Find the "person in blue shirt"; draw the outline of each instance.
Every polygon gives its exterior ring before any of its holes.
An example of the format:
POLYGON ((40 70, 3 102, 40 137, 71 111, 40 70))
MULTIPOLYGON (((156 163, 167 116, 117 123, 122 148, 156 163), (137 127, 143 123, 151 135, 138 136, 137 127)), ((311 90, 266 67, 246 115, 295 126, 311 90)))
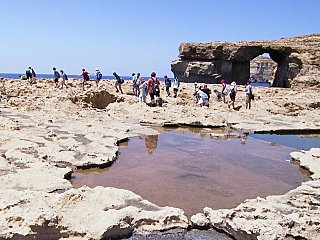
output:
POLYGON ((167 76, 166 74, 164 77, 164 80, 167 94, 167 96, 170 96, 170 93, 171 81, 167 76))
POLYGON ((97 89, 99 84, 99 83, 102 78, 102 74, 97 67, 95 70, 96 83, 97 89))

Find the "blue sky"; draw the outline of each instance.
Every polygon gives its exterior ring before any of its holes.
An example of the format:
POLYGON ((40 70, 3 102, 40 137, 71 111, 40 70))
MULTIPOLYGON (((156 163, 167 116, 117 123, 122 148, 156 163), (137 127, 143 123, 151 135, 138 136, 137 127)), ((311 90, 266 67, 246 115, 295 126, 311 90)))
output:
POLYGON ((320 33, 320 0, 267 0, 261 1, 247 0, 141 0, 3 0, 0 2, 1 16, 0 72, 13 73, 23 73, 28 66, 32 66, 39 73, 51 73, 53 66, 64 70, 70 74, 80 74, 83 67, 92 72, 97 66, 104 75, 111 75, 114 70, 125 77, 134 72, 140 72, 145 76, 149 76, 152 71, 157 72, 158 76, 171 75, 170 66, 171 61, 178 58, 178 47, 181 42, 201 42, 255 40, 268 40, 314 33, 320 33))

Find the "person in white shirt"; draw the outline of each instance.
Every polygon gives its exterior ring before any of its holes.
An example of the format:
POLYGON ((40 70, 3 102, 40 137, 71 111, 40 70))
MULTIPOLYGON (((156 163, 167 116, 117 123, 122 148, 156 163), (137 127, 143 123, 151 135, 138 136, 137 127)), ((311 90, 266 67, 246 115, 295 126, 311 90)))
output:
POLYGON ((178 91, 180 84, 179 79, 178 81, 178 77, 175 77, 174 79, 173 86, 174 94, 174 98, 178 97, 177 96, 178 91))
POLYGON ((139 97, 139 102, 141 103, 143 103, 141 102, 146 103, 146 97, 148 93, 147 92, 147 81, 143 80, 145 79, 143 78, 140 79, 139 90, 140 90, 139 97))
POLYGON ((237 89, 237 85, 235 81, 234 80, 231 84, 230 88, 230 92, 229 97, 230 95, 230 100, 228 104, 229 109, 232 104, 233 109, 235 109, 235 100, 237 89))
POLYGON ((202 106, 206 106, 209 107, 209 99, 207 94, 201 90, 200 86, 196 91, 197 103, 198 105, 202 107, 202 106))
POLYGON ((246 95, 245 100, 246 109, 251 109, 251 100, 253 99, 252 86, 251 86, 249 81, 248 81, 245 86, 245 91, 246 95))

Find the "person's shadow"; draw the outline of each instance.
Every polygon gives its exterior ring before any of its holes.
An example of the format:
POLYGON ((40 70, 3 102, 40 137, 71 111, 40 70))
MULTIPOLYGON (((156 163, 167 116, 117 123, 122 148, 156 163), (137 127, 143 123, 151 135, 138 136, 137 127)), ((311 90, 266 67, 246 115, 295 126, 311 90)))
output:
POLYGON ((236 107, 235 106, 234 110, 239 111, 240 110, 242 106, 241 105, 236 107))

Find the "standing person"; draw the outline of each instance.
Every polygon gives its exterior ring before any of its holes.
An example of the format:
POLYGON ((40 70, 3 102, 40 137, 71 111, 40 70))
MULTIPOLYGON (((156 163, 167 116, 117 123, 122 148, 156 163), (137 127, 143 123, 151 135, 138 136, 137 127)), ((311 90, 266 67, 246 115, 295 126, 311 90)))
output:
POLYGON ((136 80, 137 88, 137 96, 141 95, 140 94, 140 83, 141 85, 140 73, 137 73, 137 82, 136 80))
POLYGON ((53 67, 54 75, 54 81, 56 89, 58 86, 60 75, 58 71, 57 71, 55 67, 53 67))
POLYGON ((113 75, 116 79, 115 88, 116 88, 116 92, 119 92, 120 90, 121 94, 123 94, 123 92, 121 86, 124 82, 124 81, 119 75, 118 76, 116 72, 114 72, 113 75))
POLYGON ((251 109, 251 100, 255 99, 254 98, 252 91, 252 86, 250 85, 250 81, 247 81, 245 87, 245 91, 246 95, 245 100, 246 109, 251 109))
POLYGON ((63 70, 60 70, 61 82, 60 88, 61 88, 62 90, 64 85, 67 89, 68 87, 66 84, 66 80, 67 82, 68 78, 66 74, 63 70))
POLYGON ((141 103, 143 103, 141 102, 146 103, 147 89, 147 85, 148 85, 146 81, 145 82, 144 78, 141 78, 140 84, 139 87, 140 91, 139 92, 139 102, 141 103))
POLYGON ((84 86, 88 83, 86 82, 90 80, 89 73, 84 69, 82 69, 82 73, 83 74, 79 75, 83 77, 83 81, 82 83, 83 91, 84 89, 85 91, 84 86))
POLYGON ((138 91, 137 89, 139 88, 137 84, 137 75, 134 73, 132 73, 132 87, 133 93, 135 96, 139 96, 137 95, 138 91))
POLYGON ((232 104, 233 109, 235 109, 235 99, 237 90, 237 86, 235 81, 234 80, 231 84, 230 89, 230 95, 229 93, 230 98, 230 102, 228 104, 229 109, 232 104))
POLYGON ((32 77, 31 78, 31 82, 29 83, 33 84, 36 83, 36 74, 33 68, 31 68, 31 73, 32 77))
POLYGON ((28 68, 26 71, 26 76, 28 83, 30 83, 31 85, 32 81, 32 69, 33 68, 29 67, 28 68))
POLYGON ((225 104, 226 102, 225 96, 228 94, 227 84, 226 86, 226 82, 223 78, 221 81, 221 84, 222 88, 221 93, 222 99, 225 104))
POLYGON ((102 74, 97 67, 96 69, 95 67, 95 71, 96 83, 97 89, 99 84, 99 83, 102 78, 102 74))
POLYGON ((177 96, 178 91, 180 84, 179 79, 178 81, 178 77, 175 77, 174 80, 173 86, 174 94, 174 98, 178 97, 177 96))
MULTIPOLYGON (((156 73, 154 72, 152 72, 147 84, 147 91, 150 96, 151 100, 151 106, 155 106, 155 102, 154 98, 155 94, 155 89, 158 84, 158 87, 160 83, 159 81, 156 77, 156 73)), ((157 95, 159 94, 157 93, 156 93, 157 95)))
POLYGON ((171 81, 167 76, 166 74, 164 77, 164 80, 167 94, 167 96, 170 96, 170 93, 171 81))

